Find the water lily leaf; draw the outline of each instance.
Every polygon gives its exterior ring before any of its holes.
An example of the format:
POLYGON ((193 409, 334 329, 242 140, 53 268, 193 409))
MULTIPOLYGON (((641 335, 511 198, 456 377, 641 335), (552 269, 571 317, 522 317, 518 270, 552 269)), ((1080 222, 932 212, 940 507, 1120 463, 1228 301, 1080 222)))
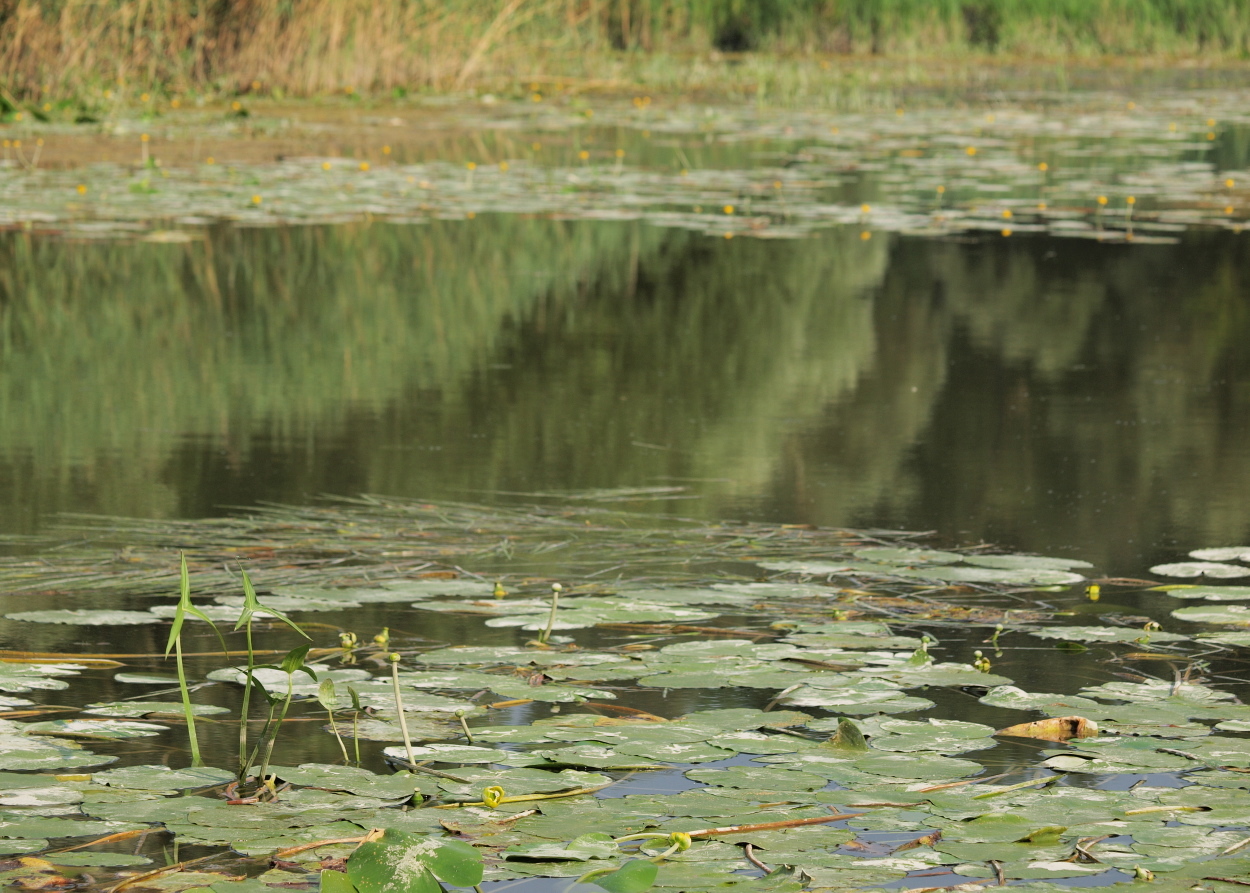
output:
POLYGON ((1024 555, 970 555, 963 558, 966 563, 981 567, 1000 569, 1021 569, 1025 570, 1042 569, 1057 570, 1084 569, 1093 568, 1092 564, 1083 560, 1024 555))
POLYGON ((1001 685, 993 688, 985 695, 980 698, 981 703, 991 706, 1028 711, 1037 711, 1054 714, 1099 707, 1097 702, 1086 698, 1064 695, 1040 693, 1028 693, 1013 685, 1001 685))
MULTIPOLYGON (((621 600, 590 598, 570 598, 561 601, 552 629, 577 629, 604 623, 670 622, 689 623, 715 618, 717 613, 670 605, 621 600)), ((548 617, 545 610, 538 613, 528 612, 515 616, 494 617, 485 623, 491 627, 516 627, 536 631, 547 628, 548 617)))
MULTIPOLYGON (((637 756, 621 753, 612 747, 589 743, 563 748, 532 751, 533 755, 548 761, 557 766, 602 769, 625 768, 636 768, 653 764, 654 759, 663 759, 657 756, 652 760, 642 759, 637 756)), ((728 757, 734 752, 716 749, 718 753, 728 757)), ((644 758, 650 755, 643 753, 644 758)))
MULTIPOLYGON (((1076 877, 1101 874, 1110 870, 1109 866, 1101 864, 1085 864, 1072 861, 1010 861, 1000 864, 1003 876, 1010 879, 1031 879, 1076 877)), ((995 877, 995 869, 984 862, 979 863, 963 863, 955 866, 953 870, 956 874, 972 877, 995 877)))
POLYGON ((84 795, 80 789, 47 783, 47 779, 39 776, 16 776, 12 773, 0 773, 0 806, 9 809, 32 809, 46 815, 72 812, 74 805, 83 801, 84 795), (37 787, 28 787, 20 781, 24 778, 29 778, 39 783, 37 787))
POLYGON ((121 672, 114 674, 114 680, 121 683, 132 684, 171 686, 179 684, 177 675, 150 673, 138 673, 121 672))
POLYGON ((109 739, 123 739, 154 736, 169 729, 165 726, 151 723, 135 722, 114 719, 88 720, 53 720, 25 724, 25 734, 32 734, 109 739))
POLYGON ((1211 705, 1221 702, 1234 700, 1233 694, 1194 683, 1176 683, 1159 680, 1150 680, 1139 683, 1115 681, 1082 689, 1080 694, 1106 700, 1123 700, 1135 702, 1147 702, 1163 700, 1176 705, 1193 704, 1211 705))
POLYGON ((234 779, 234 773, 227 770, 206 767, 175 770, 163 765, 147 765, 126 767, 93 773, 92 777, 94 781, 110 786, 151 791, 178 791, 224 784, 234 779))
POLYGON ((25 692, 37 690, 62 690, 68 687, 68 683, 57 677, 77 675, 81 667, 67 664, 19 664, 0 662, 0 691, 13 692, 25 692))
POLYGON ((1151 572, 1160 575, 1178 577, 1191 577, 1204 576, 1216 578, 1232 578, 1250 576, 1250 567, 1220 563, 1201 562, 1183 562, 1157 565, 1150 568, 1151 572))
MULTIPOLYGON (((293 674, 277 668, 262 668, 253 669, 253 678, 270 693, 285 696, 289 683, 294 694, 298 696, 315 698, 320 684, 319 679, 328 678, 339 684, 370 682, 375 678, 367 670, 348 668, 318 670, 318 679, 311 679, 303 674, 293 674)), ((245 668, 227 667, 212 671, 205 677, 211 680, 243 685, 247 677, 245 668)), ((357 684, 356 688, 364 693, 363 687, 357 684)), ((391 695, 393 704, 393 689, 391 695)))
POLYGON ((1126 642, 1137 643, 1183 641, 1187 636, 1160 631, 1148 631, 1121 627, 1055 626, 1030 629, 1029 634, 1040 638, 1087 642, 1126 642))
POLYGON ((463 783, 440 778, 437 785, 455 799, 480 800, 483 788, 490 786, 502 786, 509 796, 532 793, 546 793, 606 785, 611 779, 602 774, 571 769, 565 769, 557 772, 531 768, 521 768, 486 770, 469 767, 457 769, 455 775, 467 781, 463 783))
MULTIPOLYGON (((397 721, 387 718, 371 718, 342 724, 339 729, 345 740, 354 736, 364 740, 391 742, 403 740, 403 733, 397 721)), ((406 714, 406 722, 410 736, 413 741, 426 741, 447 739, 456 737, 460 734, 459 725, 452 726, 450 715, 436 716, 422 714, 410 715, 406 714)))
POLYGON ((27 622, 95 626, 152 624, 155 620, 154 615, 146 611, 91 609, 54 609, 39 611, 17 612, 4 615, 7 619, 27 622))
POLYGON ((965 556, 956 553, 915 548, 871 547, 854 550, 853 554, 858 558, 890 564, 904 565, 921 564, 951 564, 964 560, 965 556))
POLYGON ((32 838, 36 837, 50 838, 95 837, 124 831, 141 830, 144 826, 121 822, 81 821, 69 818, 25 815, 18 813, 6 812, 0 814, 0 837, 32 838))
POLYGON ((796 770, 746 766, 733 766, 725 768, 692 769, 686 772, 687 777, 711 785, 752 790, 777 791, 803 791, 818 790, 826 785, 826 779, 810 773, 796 770))
POLYGON ((1192 557, 1203 561, 1220 562, 1235 560, 1250 561, 1250 546, 1235 546, 1231 547, 1212 548, 1193 550, 1188 554, 1192 557))
POLYGON ((634 757, 636 762, 643 758, 676 763, 700 763, 725 759, 734 755, 735 751, 716 746, 711 742, 679 742, 663 744, 639 741, 615 745, 618 753, 634 757))
MULTIPOLYGON (((503 764, 524 766, 540 764, 545 761, 525 753, 474 746, 451 744, 413 745, 413 754, 420 761, 434 761, 442 763, 473 764, 503 764)), ((384 754, 401 758, 407 758, 405 748, 399 747, 384 748, 384 754)))
POLYGON ((615 871, 595 878, 594 884, 609 893, 643 893, 655 884, 660 868, 651 860, 634 859, 626 862, 615 871))
POLYGON ((26 735, 22 724, 0 719, 0 770, 36 770, 79 767, 104 764, 116 761, 116 757, 95 754, 70 741, 46 742, 37 737, 26 735))
POLYGON ((1005 584, 1016 586, 1043 586, 1066 585, 1082 582, 1085 578, 1079 574, 1047 567, 969 567, 948 565, 944 566, 912 568, 900 571, 900 575, 958 583, 963 582, 972 583, 1005 584))
POLYGON ((1204 599, 1210 601, 1239 601, 1250 600, 1250 586, 1205 586, 1189 584, 1180 584, 1157 588, 1175 598, 1188 599, 1204 599))
POLYGON ((991 686, 1009 684, 1012 680, 996 674, 983 672, 967 665, 951 663, 931 663, 920 665, 912 665, 905 663, 883 668, 870 668, 860 671, 863 675, 892 681, 904 688, 911 688, 923 686, 955 687, 970 686, 991 686))
MULTIPOLYGON (((176 701, 117 701, 113 702, 89 704, 82 712, 91 714, 115 717, 140 717, 152 714, 182 715, 183 705, 176 701)), ((229 708, 214 705, 191 704, 194 715, 210 715, 230 712, 229 708)))
POLYGON ((1017 724, 1001 729, 994 733, 997 736, 1004 736, 1033 738, 1051 741, 1066 741, 1076 738, 1096 737, 1099 733, 1098 724, 1079 716, 1071 715, 1017 724))
POLYGON ((413 835, 391 829, 384 832, 380 840, 363 843, 347 860, 347 875, 360 893, 441 893, 438 879, 457 886, 472 886, 482 881, 482 857, 473 847, 461 841, 413 835))
POLYGON ((341 791, 361 796, 390 800, 401 800, 412 796, 423 784, 434 787, 427 776, 413 775, 405 771, 387 775, 381 775, 358 767, 313 763, 306 763, 297 767, 275 766, 271 765, 270 769, 278 778, 295 785, 313 787, 334 791, 341 791))
POLYGON ((1195 637, 1200 641, 1237 647, 1250 646, 1250 631, 1238 632, 1200 633, 1195 637))
POLYGON ((921 646, 921 639, 907 636, 893 636, 885 624, 855 621, 844 621, 835 623, 817 624, 804 624, 799 632, 787 637, 785 642, 814 649, 860 649, 883 650, 910 650, 921 646))
POLYGON ((863 721, 863 729, 871 737, 871 744, 874 749, 895 752, 917 752, 928 751, 941 754, 957 753, 993 747, 996 743, 993 739, 994 732, 991 727, 962 721, 930 719, 926 721, 910 721, 880 716, 863 721))
POLYGON ((1244 625, 1250 625, 1250 606, 1235 604, 1226 604, 1222 605, 1204 605, 1182 608, 1172 611, 1171 616, 1192 622, 1199 622, 1244 625))
POLYGON ((620 855, 620 849, 611 836, 596 831, 576 837, 568 843, 542 843, 508 847, 502 853, 504 860, 547 861, 575 861, 582 862, 597 859, 611 859, 620 855))
MULTIPOLYGON (((803 685, 782 699, 789 705, 805 707, 821 707, 834 712, 855 715, 865 715, 877 713, 904 713, 927 709, 933 705, 932 701, 923 698, 906 696, 900 688, 883 680, 866 680, 853 686, 826 689, 813 684, 803 685)), ((808 724, 812 728, 817 728, 816 724, 808 724)))

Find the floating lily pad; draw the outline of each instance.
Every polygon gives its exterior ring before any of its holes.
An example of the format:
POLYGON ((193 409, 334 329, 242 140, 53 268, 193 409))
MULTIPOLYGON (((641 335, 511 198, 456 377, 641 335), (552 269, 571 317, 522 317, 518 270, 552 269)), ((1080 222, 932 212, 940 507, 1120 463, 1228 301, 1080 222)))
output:
POLYGON ((1223 562, 1234 560, 1250 561, 1250 546, 1235 546, 1192 550, 1189 555, 1202 561, 1223 562))
POLYGON ((1250 576, 1250 567, 1244 566, 1210 562, 1181 562, 1152 566, 1150 572, 1164 576, 1187 577, 1205 576, 1216 578, 1232 578, 1250 576))
POLYGON ((99 765, 115 761, 117 757, 94 754, 69 741, 48 742, 37 736, 26 735, 24 724, 0 719, 0 770, 41 770, 99 765))
POLYGON ((4 615, 7 619, 26 622, 94 626, 140 625, 153 623, 156 619, 152 613, 144 611, 94 609, 55 609, 51 610, 18 612, 4 615))
POLYGON ((94 781, 110 786, 151 791, 178 791, 224 784, 234 779, 234 773, 226 770, 207 767, 174 770, 166 766, 150 765, 146 766, 134 766, 93 773, 92 777, 94 781))
POLYGON ((581 862, 600 859, 613 859, 621 856, 621 850, 610 835, 593 832, 578 836, 568 843, 543 843, 509 847, 502 852, 503 859, 509 860, 546 861, 572 861, 581 862))
MULTIPOLYGON (((117 701, 113 702, 89 704, 83 711, 84 713, 115 717, 140 717, 151 714, 183 715, 183 703, 175 701, 117 701)), ((230 712, 229 708, 214 705, 200 704, 191 704, 194 715, 210 715, 230 712)))
POLYGON ((964 560, 964 556, 957 553, 916 548, 871 547, 855 550, 853 554, 858 558, 890 564, 900 565, 925 564, 951 564, 964 560))
POLYGON ((907 569, 903 574, 907 576, 958 583, 1003 584, 1015 586, 1043 586, 1066 585, 1082 582, 1085 578, 1081 575, 1048 567, 1029 566, 995 567, 968 567, 948 565, 944 566, 907 569))
POLYGON ((1250 606, 1234 604, 1222 605, 1198 606, 1181 608, 1171 612, 1172 616, 1186 621, 1238 625, 1250 625, 1250 606))
POLYGON ((109 739, 125 739, 154 736, 169 729, 165 726, 151 723, 131 722, 116 719, 80 720, 53 720, 26 724, 24 730, 26 734, 31 734, 109 739))
POLYGON ((1122 627, 1055 626, 1030 629, 1028 634, 1041 638, 1078 642, 1107 642, 1136 643, 1184 641, 1188 636, 1156 630, 1150 631, 1122 627))
POLYGON ((68 687, 68 683, 57 677, 77 675, 81 667, 73 665, 59 664, 20 664, 0 662, 0 691, 15 692, 25 692, 39 690, 60 690, 68 687))
POLYGON ((1159 588, 1170 596, 1183 599, 1204 599, 1210 601, 1235 601, 1250 600, 1250 586, 1208 586, 1179 584, 1159 588))

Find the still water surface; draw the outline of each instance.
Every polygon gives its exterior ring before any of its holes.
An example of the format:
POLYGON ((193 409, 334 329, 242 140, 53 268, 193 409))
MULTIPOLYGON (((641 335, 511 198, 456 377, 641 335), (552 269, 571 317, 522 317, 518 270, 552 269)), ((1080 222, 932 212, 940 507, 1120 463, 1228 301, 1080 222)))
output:
POLYGON ((1189 549, 1250 540, 1250 311, 1246 235, 1191 229, 1174 244, 1116 244, 1034 235, 927 238, 836 228, 798 240, 723 239, 635 222, 551 221, 499 214, 469 220, 256 229, 216 226, 188 245, 55 241, 18 233, 0 236, 0 296, 7 294, 0 390, 0 528, 17 534, 39 531, 62 511, 173 518, 206 517, 265 501, 306 503, 326 494, 373 493, 486 503, 616 488, 673 488, 620 502, 621 507, 687 516, 936 531, 942 543, 980 543, 1091 560, 1106 574, 1136 575, 1189 549))

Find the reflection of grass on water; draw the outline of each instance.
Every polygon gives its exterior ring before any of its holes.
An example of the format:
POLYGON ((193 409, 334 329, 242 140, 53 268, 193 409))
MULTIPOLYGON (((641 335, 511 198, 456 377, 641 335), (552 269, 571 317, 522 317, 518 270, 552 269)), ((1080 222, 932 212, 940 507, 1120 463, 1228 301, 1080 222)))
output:
MULTIPOLYGON (((536 96, 559 80, 620 88, 637 82, 690 88, 713 85, 776 94, 780 90, 815 97, 825 94, 831 77, 785 58, 922 52, 949 57, 970 52, 1026 58, 1148 53, 1243 58, 1250 45, 1250 10, 1237 0, 1101 0, 974 0, 970 2, 778 0, 617 0, 597 3, 551 0, 467 2, 326 0, 302 4, 296 16, 285 3, 228 0, 205 7, 190 0, 159 0, 133 10, 119 1, 54 6, 22 0, 0 7, 0 71, 14 92, 41 96, 74 95, 90 84, 106 84, 120 92, 160 89, 255 88, 297 94, 350 90, 460 88, 491 78, 533 85, 536 96), (769 52, 768 64, 726 66, 715 53, 769 52)), ((856 72, 848 67, 837 79, 855 84, 856 72)), ((914 80, 932 76, 921 66, 907 75, 914 80)))

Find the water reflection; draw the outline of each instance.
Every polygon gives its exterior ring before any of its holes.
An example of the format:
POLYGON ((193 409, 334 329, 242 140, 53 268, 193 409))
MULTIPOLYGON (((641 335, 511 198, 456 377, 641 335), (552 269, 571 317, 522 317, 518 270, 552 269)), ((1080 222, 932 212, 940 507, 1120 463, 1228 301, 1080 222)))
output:
POLYGON ((505 492, 681 485, 691 498, 636 507, 701 516, 743 516, 836 525, 931 528, 955 542, 986 540, 1051 554, 1074 552, 1114 574, 1138 573, 1169 549, 1243 541, 1250 535, 1250 360, 1243 236, 1211 231, 1188 232, 1178 245, 1117 245, 1045 238, 938 241, 834 231, 798 241, 722 240, 634 223, 575 223, 500 216, 416 226, 374 225, 265 230, 215 229, 192 245, 64 243, 11 234, 0 238, 0 292, 4 361, 0 377, 0 480, 6 530, 35 531, 53 511, 80 510, 153 517, 202 516, 265 499, 299 503, 322 493, 380 493, 490 502, 505 492))

